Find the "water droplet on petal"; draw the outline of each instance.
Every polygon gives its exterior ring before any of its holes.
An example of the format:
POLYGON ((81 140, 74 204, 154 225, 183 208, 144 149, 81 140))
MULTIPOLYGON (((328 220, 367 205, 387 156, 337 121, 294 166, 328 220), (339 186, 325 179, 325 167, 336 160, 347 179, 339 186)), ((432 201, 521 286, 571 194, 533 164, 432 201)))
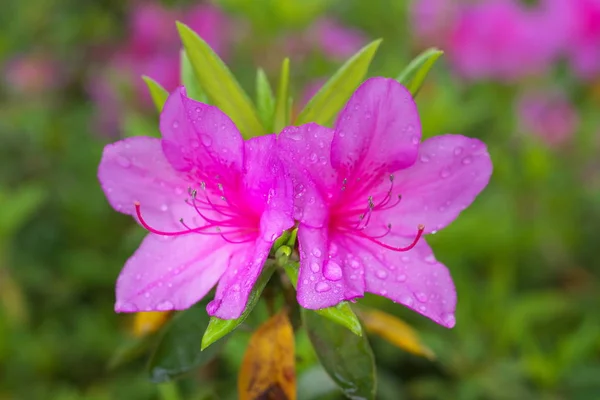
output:
POLYGON ((440 172, 440 177, 444 179, 449 177, 451 174, 450 170, 447 168, 442 168, 440 172))
POLYGON ((239 283, 238 285, 237 283, 232 286, 232 291, 237 292, 239 292, 241 288, 239 283))
POLYGON ((401 257, 402 262, 407 263, 410 261, 410 257, 406 255, 405 255, 401 257))
POLYGON ((167 204, 163 204, 160 206, 160 210, 164 212, 166 212, 168 210, 168 206, 167 204))
POLYGON ((427 155, 423 154, 422 156, 421 154, 420 161, 423 163, 428 163, 430 161, 430 157, 427 155))
POLYGON ((454 315, 450 313, 444 313, 446 314, 442 314, 442 322, 445 326, 449 327, 453 327, 455 325, 456 321, 454 315))
POLYGON ((310 160, 312 163, 316 163, 318 159, 318 157, 316 153, 312 153, 310 156, 310 160))
POLYGON ((463 150, 463 148, 459 146, 454 149, 454 155, 457 156, 461 154, 462 154, 463 150))
POLYGON ((433 254, 430 254, 424 258, 424 261, 431 264, 435 264, 436 262, 436 260, 433 254))
POLYGON ((423 303, 426 303, 428 300, 429 299, 426 293, 422 292, 418 292, 414 294, 416 295, 414 296, 418 299, 417 300, 423 303))
POLYGON ((404 297, 400 299, 400 303, 406 305, 404 306, 412 307, 414 304, 414 300, 412 296, 408 296, 409 295, 405 296, 402 296, 404 297))
POLYGON ((356 260, 351 260, 350 262, 350 266, 355 269, 359 268, 360 267, 360 263, 356 260))
POLYGON ((147 291, 144 295, 145 298, 150 298, 150 293, 148 292, 147 291))
POLYGON ((315 285, 315 290, 320 293, 322 293, 330 290, 331 288, 329 284, 325 282, 320 282, 315 285))
POLYGON ((140 274, 138 274, 135 276, 136 280, 141 280, 142 279, 142 275, 140 274))
POLYGON ((383 270, 380 270, 376 271, 376 276, 380 279, 385 279, 388 275, 387 271, 383 270))
POLYGON ((174 306, 172 305, 174 304, 169 301, 163 301, 156 306, 156 309, 159 311, 165 311, 172 310, 174 306))
POLYGON ((179 127, 179 123, 178 121, 174 121, 172 125, 173 128, 176 129, 179 127))
POLYGON ((472 158, 471 156, 467 156, 462 159, 462 163, 463 165, 467 165, 471 163, 472 162, 472 158))
POLYGON ((131 166, 131 162, 127 157, 123 156, 117 156, 117 162, 120 166, 124 168, 128 168, 131 166))
POLYGON ((415 135, 414 135, 411 140, 414 145, 415 145, 419 144, 420 140, 419 136, 415 135))
POLYGON ((332 281, 337 281, 341 279, 342 277, 342 271, 341 266, 334 261, 331 260, 325 264, 323 273, 326 278, 332 281))
POLYGON ((201 138, 201 140, 204 146, 208 147, 211 146, 212 142, 212 138, 208 135, 202 135, 201 138))
POLYGON ((312 272, 317 273, 320 269, 320 267, 318 263, 314 262, 312 262, 310 266, 312 272))
POLYGON ((396 277, 396 281, 401 282, 405 282, 407 280, 407 276, 404 274, 400 274, 396 277))
POLYGON ((312 253, 315 257, 319 257, 323 254, 322 253, 318 248, 314 248, 316 249, 313 249, 312 253))
POLYGON ((387 294, 387 290, 384 289, 380 291, 380 295, 383 296, 385 296, 387 294))
POLYGON ((182 195, 184 192, 183 188, 179 187, 176 187, 175 190, 175 194, 178 195, 182 195))
POLYGON ((117 302, 117 304, 115 306, 116 310, 120 312, 134 312, 138 311, 138 307, 131 303, 123 303, 117 302))

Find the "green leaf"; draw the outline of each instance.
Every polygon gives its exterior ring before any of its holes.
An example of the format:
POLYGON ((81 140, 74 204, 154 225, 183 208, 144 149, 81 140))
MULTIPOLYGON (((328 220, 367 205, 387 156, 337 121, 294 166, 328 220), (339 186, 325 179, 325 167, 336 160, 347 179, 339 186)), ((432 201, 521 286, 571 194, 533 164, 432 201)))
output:
POLYGON ((437 48, 431 48, 426 50, 414 59, 409 64, 400 74, 396 79, 400 83, 407 87, 413 96, 415 98, 429 72, 439 57, 445 53, 437 48))
POLYGON ((376 391, 376 380, 374 356, 365 336, 358 336, 325 318, 313 312, 302 309, 302 318, 310 340, 321 364, 342 391, 347 398, 354 399, 374 399, 376 391))
MULTIPOLYGON (((349 302, 341 302, 335 306, 318 310, 314 310, 314 312, 348 329, 356 335, 362 336, 362 327, 360 322, 350 306, 349 302)), ((298 262, 288 264, 284 267, 285 271, 293 285, 296 288, 298 277, 298 262)))
POLYGON ((276 102, 275 105, 275 111, 273 125, 273 131, 277 133, 281 131, 285 127, 289 125, 290 114, 289 93, 289 84, 290 62, 289 58, 285 58, 282 64, 276 102))
POLYGON ((166 328, 150 360, 149 367, 150 379, 156 383, 165 382, 179 377, 209 362, 219 352, 220 346, 213 346, 205 351, 201 351, 201 345, 202 336, 208 325, 209 319, 205 309, 206 302, 201 302, 188 309, 177 314, 170 322, 166 328))
POLYGON ((267 77, 263 69, 259 68, 257 71, 256 82, 256 102, 260 119, 267 132, 272 132, 272 125, 274 113, 275 101, 273 93, 267 77))
POLYGON ((267 265, 255 284, 249 296, 246 307, 242 314, 239 318, 231 320, 225 320, 214 317, 211 317, 207 328, 202 338, 201 349, 205 349, 218 340, 234 330, 247 318, 258 302, 265 287, 274 271, 274 266, 270 265, 267 265))
POLYGON ((300 113, 296 119, 295 124, 299 125, 310 122, 314 122, 323 125, 327 125, 345 104, 350 96, 363 80, 368 70, 370 64, 381 42, 380 38, 364 47, 344 64, 325 84, 312 98, 300 113))
POLYGON ((25 183, 15 189, 9 190, 9 188, 4 186, 0 187, 0 238, 6 238, 14 234, 15 231, 23 226, 41 206, 46 199, 48 194, 41 185, 34 183, 25 183))
POLYGON ((158 112, 160 113, 169 95, 169 93, 157 82, 151 78, 147 76, 142 76, 142 78, 145 82, 150 92, 153 101, 158 112))
POLYGON ((267 133, 260 121, 256 109, 233 75, 224 63, 205 41, 183 23, 177 21, 177 27, 184 47, 200 85, 203 89, 211 103, 216 106, 233 120, 244 138, 249 138, 267 133))
POLYGON ((185 86, 188 97, 200 102, 208 103, 207 97, 197 79, 194 73, 194 71, 189 59, 184 49, 182 49, 180 53, 180 57, 181 71, 180 70, 181 83, 185 86))
POLYGON ((118 346, 107 364, 107 369, 112 370, 137 359, 146 353, 154 337, 153 335, 140 338, 129 338, 120 345, 118 346))

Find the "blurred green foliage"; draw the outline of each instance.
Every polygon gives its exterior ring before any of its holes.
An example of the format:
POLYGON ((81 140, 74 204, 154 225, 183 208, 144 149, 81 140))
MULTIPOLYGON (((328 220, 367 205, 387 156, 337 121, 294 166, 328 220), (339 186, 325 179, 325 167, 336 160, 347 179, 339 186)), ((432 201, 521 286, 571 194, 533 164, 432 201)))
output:
MULTIPOLYGON (((596 252, 600 222, 600 123, 598 83, 579 84, 560 72, 514 86, 488 82, 467 85, 452 75, 442 56, 423 86, 418 99, 425 137, 450 132, 481 138, 488 144, 495 168, 491 183, 477 201, 448 228, 428 238, 438 258, 450 267, 459 295, 456 329, 448 330, 380 297, 370 296, 363 301, 395 313, 416 326, 439 359, 434 362, 403 353, 378 338, 370 338, 378 366, 379 397, 383 399, 600 399, 600 262, 596 252), (572 141, 559 148, 550 148, 534 137, 517 134, 514 99, 527 86, 558 85, 573 98, 582 123, 572 141)), ((0 399, 174 399, 235 398, 235 376, 252 329, 265 319, 266 308, 261 302, 245 324, 226 341, 222 356, 175 386, 158 386, 150 382, 143 356, 117 368, 107 368, 112 357, 130 338, 130 317, 113 313, 114 283, 120 269, 145 234, 132 220, 111 210, 95 178, 103 145, 115 139, 92 123, 95 106, 86 95, 86 85, 102 65, 102 49, 120 42, 126 33, 125 19, 128 3, 114 0, 87 2, 72 0, 4 0, 0 17, 0 62, 4 65, 22 54, 38 53, 57 61, 60 71, 42 91, 20 91, 4 81, 0 89, 0 399)), ((305 60, 272 48, 284 33, 301 30, 325 13, 365 32, 371 39, 384 38, 369 74, 396 76, 421 49, 415 47, 407 29, 407 2, 387 0, 220 0, 224 9, 248 23, 252 32, 237 49, 229 64, 244 88, 253 93, 257 66, 263 67, 274 85, 283 57, 291 57, 290 79, 296 99, 311 80, 328 76, 340 66, 314 53, 305 60)), ((304 332, 297 337, 299 399, 339 398, 339 394, 319 365, 304 332)), ((122 122, 124 134, 155 134, 156 116, 151 109, 122 122)))

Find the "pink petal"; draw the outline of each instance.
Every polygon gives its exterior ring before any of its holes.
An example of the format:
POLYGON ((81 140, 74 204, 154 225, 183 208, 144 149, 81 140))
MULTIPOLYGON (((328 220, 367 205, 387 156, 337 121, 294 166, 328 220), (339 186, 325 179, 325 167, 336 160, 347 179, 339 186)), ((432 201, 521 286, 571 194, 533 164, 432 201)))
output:
POLYGON ((117 302, 114 309, 119 312, 182 310, 189 307, 204 297, 219 279, 227 267, 230 258, 236 246, 226 243, 219 235, 207 235, 191 234, 175 237, 166 237, 150 234, 144 240, 139 248, 127 262, 118 279, 116 289, 117 302))
POLYGON ((338 118, 336 123, 331 155, 333 168, 344 171, 349 180, 354 172, 360 174, 393 171, 408 167, 415 161, 421 136, 421 125, 416 105, 409 91, 393 79, 381 78, 371 78, 362 84, 352 96, 338 118))
POLYGON ((327 229, 314 228, 301 224, 298 230, 298 239, 300 246, 300 268, 297 289, 297 298, 300 305, 305 308, 312 309, 318 309, 333 306, 344 300, 350 300, 364 295, 364 273, 359 263, 353 255, 352 250, 341 237, 333 237, 331 241, 327 229))
POLYGON ((443 135, 426 140, 420 147, 418 161, 411 167, 395 174, 394 183, 394 194, 402 196, 400 204, 390 210, 374 213, 372 220, 374 224, 392 224, 394 231, 406 236, 415 235, 418 224, 424 224, 426 233, 441 229, 454 220, 460 212, 469 206, 488 183, 492 172, 492 164, 485 144, 478 140, 459 135, 443 135))
MULTIPOLYGON (((423 239, 411 250, 407 252, 382 251, 378 245, 363 239, 353 239, 355 252, 362 259, 365 271, 366 291, 383 296, 402 304, 444 326, 451 328, 455 323, 456 291, 447 268, 436 260, 431 249, 423 239)), ((405 245, 409 244, 412 239, 398 238, 405 245)))
POLYGON ((278 137, 278 149, 279 155, 286 163, 291 175, 294 188, 294 194, 295 218, 312 226, 317 226, 327 218, 328 210, 327 204, 334 202, 339 194, 342 185, 338 183, 338 174, 332 167, 330 162, 331 142, 333 138, 333 130, 312 123, 300 126, 285 128, 278 137))
POLYGON ((248 298, 268 256, 272 243, 260 238, 253 242, 241 247, 233 254, 228 267, 225 273, 219 282, 214 300, 207 305, 207 311, 209 315, 224 319, 235 319, 240 317, 246 306, 248 298))
POLYGON ((110 204, 116 210, 122 213, 135 216, 134 202, 140 202, 143 217, 153 228, 169 231, 182 229, 178 219, 193 216, 190 212, 190 208, 185 205, 184 200, 187 196, 186 192, 189 182, 180 174, 172 168, 162 152, 160 139, 141 137, 134 137, 110 144, 105 147, 98 171, 98 178, 110 204))
POLYGON ((163 149, 167 158, 174 168, 182 171, 201 170, 203 174, 212 178, 216 175, 224 176, 232 176, 240 172, 243 164, 243 140, 237 128, 228 116, 215 107, 195 101, 187 97, 184 87, 180 87, 169 96, 161 114, 160 123, 160 128, 163 138, 163 149))

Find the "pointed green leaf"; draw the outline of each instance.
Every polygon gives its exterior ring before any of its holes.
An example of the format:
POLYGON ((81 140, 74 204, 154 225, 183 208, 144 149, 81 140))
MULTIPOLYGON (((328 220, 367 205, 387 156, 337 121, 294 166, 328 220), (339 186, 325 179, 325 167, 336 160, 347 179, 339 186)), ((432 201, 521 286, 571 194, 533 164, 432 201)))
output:
POLYGON ((180 74, 181 82, 186 89, 188 97, 200 102, 208 103, 207 97, 199 83, 194 73, 194 71, 189 59, 184 49, 182 49, 180 53, 180 61, 181 69, 180 74))
POLYGON ((282 64, 275 108, 273 127, 273 131, 276 133, 280 132, 283 128, 289 125, 290 114, 289 113, 290 109, 289 104, 289 82, 290 62, 289 58, 285 58, 282 64))
MULTIPOLYGON (((313 311, 316 313, 348 329, 356 335, 362 336, 362 327, 357 317, 351 308, 348 302, 341 302, 335 306, 313 311)), ((298 278, 298 263, 288 263, 284 268, 287 275, 294 287, 296 287, 298 278)))
POLYGON ((203 89, 211 103, 216 106, 233 120, 244 138, 249 138, 260 135, 266 132, 259 119, 256 109, 233 75, 224 63, 205 41, 183 23, 177 21, 177 27, 184 47, 200 85, 203 89))
POLYGON ((367 340, 366 336, 358 336, 314 312, 302 309, 302 316, 303 322, 320 363, 342 391, 346 397, 353 399, 374 399, 376 391, 376 380, 374 356, 367 340))
POLYGON ((412 61, 409 64, 396 79, 400 83, 407 87, 413 96, 415 98, 429 72, 437 60, 444 52, 435 48, 430 48, 423 52, 412 61))
POLYGON ((142 78, 145 82, 149 90, 154 104, 158 112, 160 113, 168 97, 169 93, 157 82, 151 78, 147 76, 142 76, 142 78))
POLYGON ((150 378, 153 382, 158 383, 175 379, 207 363, 214 358, 219 350, 220 346, 216 345, 205 351, 201 351, 201 344, 202 336, 208 325, 209 319, 205 309, 206 302, 201 302, 184 311, 177 314, 170 322, 166 328, 149 362, 149 368, 150 378))
POLYGON ((257 71, 256 82, 256 102, 260 119, 267 132, 272 132, 272 124, 274 113, 275 101, 271 86, 265 73, 260 67, 257 71))
POLYGON ((296 119, 295 124, 299 125, 310 122, 315 122, 322 125, 327 125, 340 110, 354 91, 362 82, 368 70, 370 64, 381 42, 380 38, 364 47, 344 64, 325 84, 312 98, 300 113, 296 119))
POLYGON ((239 318, 231 320, 225 320, 214 317, 211 317, 207 328, 202 338, 201 349, 205 349, 218 340, 234 330, 245 320, 257 304, 264 289, 274 271, 274 267, 271 265, 267 265, 255 284, 249 296, 245 310, 239 318))

